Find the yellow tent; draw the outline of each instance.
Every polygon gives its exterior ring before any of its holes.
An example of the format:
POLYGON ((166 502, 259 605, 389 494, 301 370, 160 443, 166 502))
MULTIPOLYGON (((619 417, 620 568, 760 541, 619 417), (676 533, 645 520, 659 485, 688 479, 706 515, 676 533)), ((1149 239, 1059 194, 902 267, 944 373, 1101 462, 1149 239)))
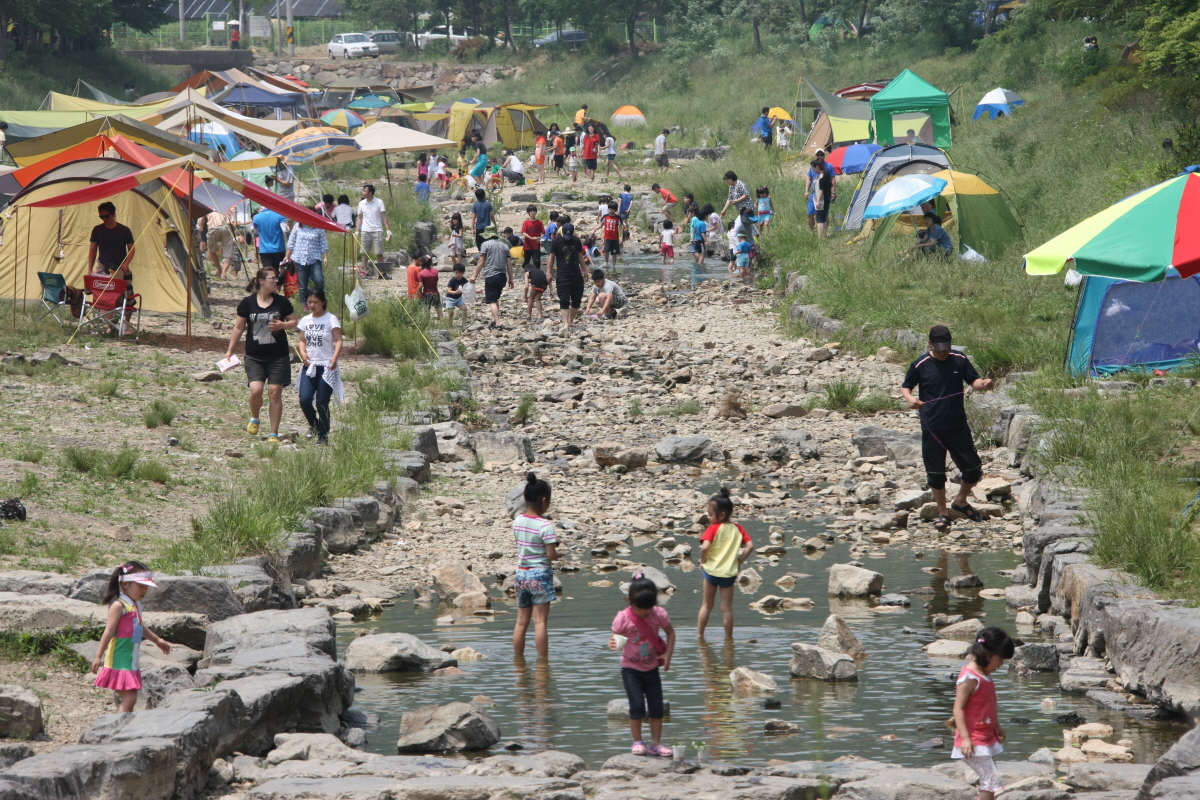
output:
POLYGON ((43 110, 56 111, 83 111, 125 115, 135 117, 155 112, 172 101, 168 99, 148 104, 135 105, 113 104, 81 97, 53 92, 49 92, 42 104, 43 110))
MULTIPOLYGON (((535 143, 537 133, 547 129, 532 112, 549 107, 545 104, 514 103, 497 105, 456 102, 450 106, 448 128, 446 137, 457 142, 465 142, 472 132, 480 133, 485 145, 490 146, 499 140, 508 148, 532 147, 535 143)), ((416 114, 417 119, 426 119, 424 114, 416 114)))
MULTIPOLYGON (((141 170, 142 166, 115 159, 101 158, 68 162, 46 173, 17 196, 0 215, 3 233, 0 245, 0 298, 37 302, 42 292, 36 272, 62 273, 68 285, 81 286, 86 271, 91 229, 99 223, 93 203, 54 208, 27 208, 27 204, 60 195, 141 170)), ((136 291, 142 295, 143 309, 150 312, 185 313, 187 271, 189 262, 186 235, 190 228, 185 207, 166 184, 156 181, 112 197, 119 221, 130 228, 135 238, 135 255, 130 265, 136 291)), ((199 264, 192 263, 193 307, 209 315, 207 284, 199 264)))
POLYGON ((215 157, 215 151, 205 145, 192 142, 136 120, 123 117, 109 117, 105 116, 26 141, 8 144, 5 149, 18 165, 26 166, 100 135, 120 134, 168 158, 196 153, 209 157, 215 157))

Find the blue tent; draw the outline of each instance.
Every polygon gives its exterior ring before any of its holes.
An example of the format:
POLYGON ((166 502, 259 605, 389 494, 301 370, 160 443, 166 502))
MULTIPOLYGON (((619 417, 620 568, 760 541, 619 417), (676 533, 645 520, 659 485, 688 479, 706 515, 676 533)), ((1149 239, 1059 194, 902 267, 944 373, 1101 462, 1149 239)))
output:
POLYGON ((246 84, 235 84, 216 101, 225 106, 284 108, 297 108, 300 104, 300 93, 279 93, 271 92, 246 84))
POLYGON ((222 125, 213 122, 200 125, 195 125, 188 133, 188 140, 205 144, 214 149, 222 149, 226 160, 232 158, 243 150, 242 146, 235 135, 222 125))
POLYGON ((1164 281, 1146 283, 1091 276, 1084 278, 1074 316, 1067 357, 1067 370, 1075 374, 1108 375, 1125 369, 1140 370, 1170 370, 1197 353, 1200 342, 1200 275, 1182 279, 1173 268, 1164 281))
POLYGON ((1024 105, 1024 100, 1013 92, 1002 88, 998 88, 986 93, 976 106, 972 121, 978 120, 982 116, 987 115, 989 119, 995 119, 999 116, 1011 116, 1014 108, 1024 105))

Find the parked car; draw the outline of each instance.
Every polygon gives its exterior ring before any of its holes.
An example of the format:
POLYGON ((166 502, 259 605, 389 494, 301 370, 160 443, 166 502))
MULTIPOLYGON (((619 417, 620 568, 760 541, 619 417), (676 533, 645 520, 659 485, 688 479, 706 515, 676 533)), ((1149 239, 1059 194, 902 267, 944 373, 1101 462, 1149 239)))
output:
POLYGON ((381 54, 390 53, 397 53, 401 50, 402 38, 401 34, 393 30, 380 30, 370 31, 365 31, 365 35, 372 42, 376 44, 381 54))
POLYGON ((533 43, 534 47, 543 48, 548 46, 561 45, 576 48, 587 41, 587 36, 586 32, 578 30, 564 30, 553 32, 546 37, 534 40, 533 43))
POLYGON ((373 42, 363 33, 346 33, 336 35, 332 38, 327 47, 329 58, 334 59, 341 58, 346 59, 358 57, 378 57, 380 52, 378 45, 373 42))
MULTIPOLYGON (((428 30, 415 35, 407 34, 409 41, 419 48, 423 49, 432 41, 447 39, 447 26, 443 25, 434 27, 428 30)), ((449 29, 449 46, 452 48, 461 42, 481 35, 478 31, 470 27, 451 25, 449 29)), ((495 46, 504 47, 504 39, 496 38, 495 46)))

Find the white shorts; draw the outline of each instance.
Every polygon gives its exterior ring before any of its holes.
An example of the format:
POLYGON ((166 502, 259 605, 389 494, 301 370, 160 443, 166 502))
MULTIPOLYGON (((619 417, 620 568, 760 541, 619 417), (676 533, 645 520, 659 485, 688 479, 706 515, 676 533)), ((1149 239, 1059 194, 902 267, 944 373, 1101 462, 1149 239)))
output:
POLYGON ((360 231, 359 236, 363 251, 368 254, 379 254, 383 253, 384 241, 384 233, 381 229, 380 231, 360 231))
POLYGON ((978 774, 979 778, 978 788, 983 791, 997 793, 1003 790, 1003 784, 999 772, 991 755, 976 755, 964 758, 965 763, 978 774))

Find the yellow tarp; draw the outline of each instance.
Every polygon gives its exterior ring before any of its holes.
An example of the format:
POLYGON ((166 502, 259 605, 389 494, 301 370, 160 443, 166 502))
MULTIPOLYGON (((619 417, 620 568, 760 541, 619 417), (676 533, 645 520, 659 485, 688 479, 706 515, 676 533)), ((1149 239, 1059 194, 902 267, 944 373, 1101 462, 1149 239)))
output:
POLYGON ((190 142, 167 132, 146 125, 136 120, 126 120, 119 117, 100 117, 47 135, 6 145, 6 150, 18 165, 26 166, 100 135, 121 134, 141 145, 177 156, 193 154, 213 155, 214 151, 205 145, 190 142))
POLYGON ((120 114, 137 117, 156 112, 171 100, 165 100, 147 104, 133 105, 112 104, 86 98, 63 94, 56 92, 50 92, 48 96, 49 104, 46 110, 53 111, 81 111, 120 114))

